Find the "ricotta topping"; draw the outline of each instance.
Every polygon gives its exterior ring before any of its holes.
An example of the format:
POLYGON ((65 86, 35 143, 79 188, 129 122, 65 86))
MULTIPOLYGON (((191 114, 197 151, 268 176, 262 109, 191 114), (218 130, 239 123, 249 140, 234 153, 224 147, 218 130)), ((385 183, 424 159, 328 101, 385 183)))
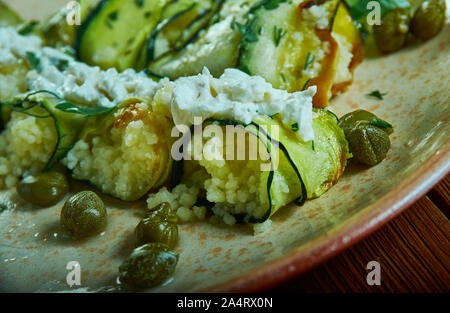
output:
POLYGON ((173 93, 170 108, 175 125, 193 125, 195 116, 205 119, 213 117, 231 119, 248 124, 260 114, 271 116, 279 113, 282 121, 286 127, 291 128, 293 124, 298 124, 298 134, 303 141, 309 141, 314 139, 312 124, 312 99, 316 92, 317 87, 313 86, 304 91, 291 93, 283 90, 274 89, 272 85, 259 76, 250 76, 238 69, 226 69, 223 75, 216 80, 205 67, 203 73, 196 76, 183 77, 173 82, 173 93))
POLYGON ((131 97, 139 97, 151 99, 160 85, 142 73, 136 73, 132 68, 120 73, 115 69, 102 70, 98 67, 93 67, 77 61, 69 55, 51 47, 42 47, 42 40, 36 36, 20 36, 13 27, 7 28, 0 28, 0 63, 5 65, 17 63, 32 57, 39 65, 28 72, 26 77, 28 90, 46 90, 51 91, 68 100, 77 103, 92 106, 112 107, 131 97))

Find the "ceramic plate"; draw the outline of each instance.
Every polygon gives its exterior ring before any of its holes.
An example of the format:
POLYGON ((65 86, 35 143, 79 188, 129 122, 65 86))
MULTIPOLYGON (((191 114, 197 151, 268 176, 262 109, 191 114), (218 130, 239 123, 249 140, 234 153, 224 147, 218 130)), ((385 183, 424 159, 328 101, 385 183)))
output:
MULTIPOLYGON (((261 290, 305 271, 345 249, 387 222, 420 197, 450 171, 450 166, 450 100, 450 25, 447 25, 439 36, 425 43, 414 45, 392 55, 365 60, 356 72, 354 83, 346 93, 332 100, 331 109, 339 116, 358 108, 368 109, 395 126, 395 133, 391 135, 392 147, 385 161, 372 168, 350 165, 337 185, 319 199, 308 201, 303 207, 289 206, 274 214, 271 230, 255 236, 245 226, 221 227, 206 223, 180 225, 180 260, 172 280, 153 290, 159 292, 237 291, 261 290), (375 89, 388 93, 382 101, 369 99, 366 95, 375 89)), ((141 215, 142 203, 125 204, 105 197, 109 212, 109 223, 105 232, 98 236, 84 241, 74 242, 63 237, 58 230, 59 215, 62 204, 46 209, 36 210, 28 206, 12 191, 0 192, 0 200, 9 203, 9 209, 0 214, 0 290, 20 292, 75 290, 66 284, 67 264, 71 261, 78 261, 81 267, 81 290, 97 291, 115 284, 118 266, 132 249, 133 231, 141 215)), ((40 18, 67 1, 34 0, 8 1, 27 18, 40 18)))

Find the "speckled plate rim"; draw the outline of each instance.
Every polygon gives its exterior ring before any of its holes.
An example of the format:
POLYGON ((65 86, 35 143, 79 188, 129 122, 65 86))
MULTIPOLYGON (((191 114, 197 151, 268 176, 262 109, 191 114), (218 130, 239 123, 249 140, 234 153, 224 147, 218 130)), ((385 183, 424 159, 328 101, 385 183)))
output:
POLYGON ((424 162, 418 171, 406 179, 399 185, 391 190, 381 198, 330 231, 315 238, 296 251, 290 253, 261 267, 225 282, 202 291, 205 292, 256 292, 261 291, 301 274, 317 266, 355 244, 387 223, 423 196, 443 178, 450 173, 450 140, 439 148, 434 155, 424 162))

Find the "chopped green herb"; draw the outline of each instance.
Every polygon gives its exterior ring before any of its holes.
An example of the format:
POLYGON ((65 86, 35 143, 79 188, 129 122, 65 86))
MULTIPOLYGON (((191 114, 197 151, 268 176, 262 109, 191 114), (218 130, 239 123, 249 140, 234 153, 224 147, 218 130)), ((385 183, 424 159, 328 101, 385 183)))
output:
POLYGON ((286 82, 286 79, 284 74, 282 73, 280 73, 280 76, 283 82, 286 82))
POLYGON ((295 123, 291 125, 292 130, 295 132, 297 132, 299 129, 298 123, 295 123))
POLYGON ((313 56, 309 51, 306 57, 304 68, 304 70, 306 70, 313 64, 315 60, 315 56, 313 56))
POLYGON ((117 20, 118 16, 118 11, 115 11, 113 12, 108 15, 108 19, 112 20, 113 21, 117 20))
POLYGON ((370 122, 370 124, 381 128, 392 128, 392 125, 389 123, 383 120, 376 117, 374 117, 370 122))
POLYGON ((144 0, 135 0, 135 4, 139 7, 143 7, 144 3, 144 0))
POLYGON ((69 61, 64 59, 52 58, 50 58, 50 62, 61 72, 65 71, 68 67, 69 65, 69 61))
POLYGON ((315 151, 315 147, 314 140, 312 140, 312 150, 315 151))
POLYGON ((5 204, 1 203, 0 204, 0 213, 6 210, 7 210, 7 206, 5 204))
POLYGON ((25 36, 33 32, 34 28, 40 23, 37 21, 32 21, 22 26, 18 31, 19 34, 23 36, 25 36))
POLYGON ((27 51, 26 53, 27 59, 31 67, 39 72, 42 70, 41 62, 40 58, 36 56, 36 54, 30 51, 27 51))
POLYGON ((233 17, 233 19, 230 26, 232 27, 230 28, 234 30, 236 29, 240 31, 244 36, 246 32, 246 26, 237 22, 235 17, 233 17))
POLYGON ((273 31, 273 40, 275 44, 276 47, 278 47, 281 39, 282 39, 282 37, 286 35, 287 31, 286 31, 283 29, 279 28, 276 26, 274 26, 273 31))
POLYGON ((376 90, 366 95, 366 96, 378 99, 379 100, 383 100, 385 95, 387 95, 387 93, 382 93, 378 90, 376 90))
POLYGON ((147 11, 146 13, 145 11, 144 17, 148 19, 150 16, 151 18, 152 12, 151 11, 147 11))
POLYGON ((63 46, 56 48, 61 52, 73 58, 75 58, 75 51, 72 47, 68 46, 63 46))
POLYGON ((305 83, 301 90, 304 91, 307 87, 311 80, 312 79, 308 79, 305 83))
POLYGON ((118 16, 118 11, 113 11, 115 12, 110 13, 107 17, 106 23, 109 28, 113 28, 113 24, 112 23, 117 20, 118 16))
POLYGON ((71 113, 80 114, 86 116, 86 117, 91 116, 96 116, 105 114, 109 113, 115 109, 115 107, 108 108, 106 107, 89 107, 79 106, 71 103, 69 102, 63 101, 54 106, 58 109, 64 112, 71 113))

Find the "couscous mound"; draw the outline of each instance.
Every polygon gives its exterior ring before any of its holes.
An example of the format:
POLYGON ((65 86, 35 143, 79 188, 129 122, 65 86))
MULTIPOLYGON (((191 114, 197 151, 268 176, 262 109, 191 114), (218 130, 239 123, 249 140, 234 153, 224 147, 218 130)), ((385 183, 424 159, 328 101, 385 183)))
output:
MULTIPOLYGON (((29 172, 30 173, 41 171, 45 166, 51 157, 56 146, 58 138, 53 119, 49 117, 45 118, 41 118, 27 114, 16 112, 12 112, 9 120, 4 130, 0 135, 0 189, 12 188, 16 186, 21 176, 29 172)), ((31 111, 37 115, 43 115, 47 112, 42 108, 36 107, 31 111)))
POLYGON ((171 122, 165 116, 152 112, 148 104, 141 102, 127 106, 115 113, 112 120, 109 116, 105 118, 100 129, 91 128, 87 126, 84 133, 62 161, 72 172, 74 178, 88 181, 103 192, 123 200, 136 200, 143 196, 153 187, 162 184, 168 175, 171 166, 170 149, 170 138, 171 122))

